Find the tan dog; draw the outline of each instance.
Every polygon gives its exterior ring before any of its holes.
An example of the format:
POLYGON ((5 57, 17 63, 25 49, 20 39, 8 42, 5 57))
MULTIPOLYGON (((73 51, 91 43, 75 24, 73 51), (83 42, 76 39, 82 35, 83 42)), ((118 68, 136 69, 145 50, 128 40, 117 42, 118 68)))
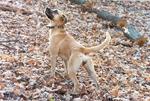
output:
POLYGON ((106 39, 99 45, 91 47, 85 47, 76 41, 70 34, 66 33, 65 29, 64 28, 65 24, 67 21, 66 17, 57 10, 51 10, 50 8, 46 8, 46 10, 45 12, 47 16, 51 21, 51 25, 49 28, 51 29, 50 38, 50 47, 49 51, 51 55, 51 73, 54 77, 55 73, 56 60, 59 55, 64 61, 65 63, 65 68, 66 72, 71 80, 72 80, 74 84, 74 88, 73 92, 75 93, 79 93, 80 89, 80 85, 78 80, 76 76, 76 73, 80 66, 80 65, 84 64, 86 66, 84 66, 87 71, 89 75, 96 85, 97 90, 99 87, 96 73, 91 59, 87 54, 91 52, 95 52, 100 50, 106 47, 109 43, 111 39, 110 35, 107 31, 106 35, 106 39))

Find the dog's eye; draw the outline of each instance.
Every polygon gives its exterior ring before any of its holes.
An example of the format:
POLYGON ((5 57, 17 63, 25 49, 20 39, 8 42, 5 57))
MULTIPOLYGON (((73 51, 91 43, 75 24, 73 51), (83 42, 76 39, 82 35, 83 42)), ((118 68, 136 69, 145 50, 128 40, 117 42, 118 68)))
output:
POLYGON ((62 22, 63 21, 64 21, 65 16, 63 14, 61 17, 62 22))
POLYGON ((66 16, 62 15, 63 18, 66 18, 64 17, 66 16))
POLYGON ((67 20, 65 15, 62 15, 61 20, 62 18, 62 22, 63 20, 66 24, 67 20))

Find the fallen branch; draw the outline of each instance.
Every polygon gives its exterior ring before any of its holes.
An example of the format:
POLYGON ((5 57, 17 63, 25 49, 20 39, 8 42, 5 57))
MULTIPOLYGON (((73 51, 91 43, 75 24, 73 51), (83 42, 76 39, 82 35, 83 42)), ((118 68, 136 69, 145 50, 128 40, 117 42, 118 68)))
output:
POLYGON ((98 17, 111 22, 111 26, 112 25, 123 32, 125 36, 132 40, 138 40, 143 37, 142 34, 139 33, 132 25, 128 24, 126 19, 121 17, 112 15, 112 14, 107 11, 95 9, 93 7, 94 2, 88 2, 91 0, 69 0, 73 3, 75 3, 83 6, 81 8, 83 12, 86 12, 93 13, 97 14, 97 18, 98 17))
POLYGON ((0 43, 1 46, 5 47, 10 50, 16 50, 16 48, 10 47, 4 44, 2 44, 0 43))
POLYGON ((72 3, 79 4, 83 4, 87 1, 85 0, 68 0, 72 3))
POLYGON ((0 3, 0 9, 4 11, 18 12, 20 12, 22 14, 27 15, 31 15, 32 13, 32 12, 26 9, 17 7, 13 5, 8 4, 0 3))
POLYGON ((5 41, 0 41, 0 43, 4 43, 13 42, 18 42, 20 40, 7 40, 5 41))
POLYGON ((15 12, 16 14, 16 12, 20 13, 24 15, 30 15, 34 13, 37 13, 35 14, 42 16, 46 16, 44 14, 38 11, 33 12, 24 8, 17 7, 14 5, 2 3, 0 3, 0 10, 5 11, 15 12))
POLYGON ((116 27, 123 32, 125 36, 132 40, 136 40, 141 38, 142 36, 143 35, 139 33, 134 27, 134 26, 127 24, 127 23, 126 19, 122 18, 118 16, 115 16, 110 13, 106 11, 102 10, 101 11, 97 9, 86 9, 87 12, 92 13, 96 13, 97 15, 97 17, 101 18, 108 21, 111 21, 112 25, 116 27))
POLYGON ((106 11, 102 10, 101 11, 97 9, 93 9, 94 8, 90 9, 83 9, 89 12, 90 13, 96 13, 97 15, 97 17, 101 18, 108 21, 111 21, 111 24, 115 27, 122 31, 126 37, 134 41, 136 41, 136 42, 139 46, 143 46, 148 40, 149 39, 145 37, 136 30, 134 26, 127 23, 126 19, 122 18, 118 16, 115 16, 110 13, 106 11))

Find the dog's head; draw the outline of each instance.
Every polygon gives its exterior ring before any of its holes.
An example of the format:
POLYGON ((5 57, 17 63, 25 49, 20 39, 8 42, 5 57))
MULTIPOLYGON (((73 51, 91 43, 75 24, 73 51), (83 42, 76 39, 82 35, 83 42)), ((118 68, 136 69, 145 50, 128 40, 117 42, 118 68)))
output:
POLYGON ((55 23, 55 25, 59 26, 63 26, 66 22, 67 24, 67 19, 63 13, 58 10, 53 10, 49 8, 46 8, 45 14, 46 14, 49 19, 55 23))

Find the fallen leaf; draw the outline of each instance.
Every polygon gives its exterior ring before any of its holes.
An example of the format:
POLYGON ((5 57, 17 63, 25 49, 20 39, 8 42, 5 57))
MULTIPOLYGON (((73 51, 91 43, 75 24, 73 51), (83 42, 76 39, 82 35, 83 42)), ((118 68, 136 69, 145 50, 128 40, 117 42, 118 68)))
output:
POLYGON ((74 98, 73 101, 84 101, 84 99, 78 98, 74 98))
POLYGON ((30 59, 28 62, 29 65, 36 66, 41 63, 39 61, 34 59, 30 59))
POLYGON ((148 82, 150 82, 150 74, 149 77, 145 77, 145 80, 148 82))
POLYGON ((142 37, 135 42, 141 47, 147 42, 148 42, 148 38, 143 36, 144 37, 142 37))
POLYGON ((7 62, 12 62, 16 61, 16 58, 13 56, 5 54, 0 54, 0 60, 7 62))
POLYGON ((111 95, 117 97, 119 94, 119 86, 118 85, 114 87, 111 91, 111 95))
POLYGON ((122 17, 117 23, 117 27, 118 27, 122 28, 127 26, 127 20, 126 19, 122 17))
POLYGON ((23 0, 28 4, 32 4, 32 0, 23 0))
POLYGON ((19 95, 20 93, 20 87, 16 86, 13 91, 15 95, 19 95))
POLYGON ((28 48, 28 51, 31 52, 36 51, 36 47, 32 46, 28 48))
POLYGON ((2 82, 0 82, 0 90, 2 90, 5 86, 6 88, 6 84, 2 82))

